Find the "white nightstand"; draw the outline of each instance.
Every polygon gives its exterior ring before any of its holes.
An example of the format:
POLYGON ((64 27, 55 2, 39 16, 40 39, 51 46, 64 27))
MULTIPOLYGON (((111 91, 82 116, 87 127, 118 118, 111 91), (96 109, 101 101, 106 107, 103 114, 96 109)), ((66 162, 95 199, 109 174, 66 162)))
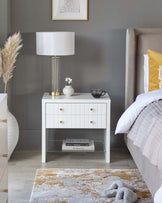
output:
POLYGON ((68 98, 63 95, 54 97, 50 96, 49 93, 44 93, 42 100, 42 162, 44 163, 46 162, 47 146, 47 142, 46 129, 104 129, 105 131, 105 159, 108 164, 110 161, 110 109, 111 101, 109 96, 107 95, 98 99, 93 97, 90 93, 78 93, 68 98))

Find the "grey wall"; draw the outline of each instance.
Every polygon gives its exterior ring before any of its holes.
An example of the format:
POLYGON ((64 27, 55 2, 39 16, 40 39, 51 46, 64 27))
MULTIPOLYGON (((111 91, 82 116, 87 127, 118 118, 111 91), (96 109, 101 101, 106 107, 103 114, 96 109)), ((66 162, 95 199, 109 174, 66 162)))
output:
POLYGON ((10 29, 10 1, 8 0, 1 0, 0 3, 0 46, 2 46, 4 42, 5 41, 7 36, 10 29))
MULTIPOLYGON (((12 91, 13 95, 13 112, 18 120, 20 128, 20 139, 18 148, 41 148, 41 99, 43 92, 50 90, 51 79, 50 72, 50 59, 47 57, 39 57, 34 54, 34 33, 37 31, 72 31, 76 32, 76 52, 75 56, 61 57, 61 74, 62 82, 61 87, 64 86, 63 78, 70 75, 73 79, 73 85, 76 91, 83 92, 88 92, 93 88, 103 88, 109 93, 112 100, 111 129, 112 127, 111 145, 116 147, 123 146, 123 136, 115 137, 113 134, 117 121, 124 109, 124 92, 125 70, 125 30, 129 27, 162 27, 162 11, 161 13, 162 4, 162 0, 89 0, 89 19, 87 22, 81 21, 51 21, 51 0, 12 0, 11 5, 11 27, 12 32, 19 31, 23 32, 25 46, 22 55, 18 57, 17 67, 14 73, 13 87, 12 91)), ((96 136, 92 130, 91 134, 96 136)))

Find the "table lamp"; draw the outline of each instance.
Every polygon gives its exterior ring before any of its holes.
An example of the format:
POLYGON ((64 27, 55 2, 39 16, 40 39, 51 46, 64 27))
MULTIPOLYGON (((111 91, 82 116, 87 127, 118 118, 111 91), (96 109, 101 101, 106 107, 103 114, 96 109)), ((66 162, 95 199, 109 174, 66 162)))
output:
POLYGON ((36 32, 36 51, 37 55, 51 56, 52 66, 52 90, 50 93, 50 95, 55 96, 57 96, 61 94, 59 90, 59 84, 58 80, 59 74, 59 68, 57 67, 57 63, 56 61, 59 56, 74 55, 75 53, 75 33, 73 32, 36 32))

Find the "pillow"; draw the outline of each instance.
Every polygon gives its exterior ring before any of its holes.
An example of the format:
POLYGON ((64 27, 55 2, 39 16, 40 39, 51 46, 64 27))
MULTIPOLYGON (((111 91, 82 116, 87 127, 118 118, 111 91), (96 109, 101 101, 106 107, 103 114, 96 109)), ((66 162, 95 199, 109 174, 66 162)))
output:
POLYGON ((144 57, 144 92, 147 93, 148 91, 149 77, 149 59, 147 54, 145 54, 144 57))
POLYGON ((161 89, 162 87, 162 78, 159 76, 162 75, 162 54, 151 50, 149 50, 147 51, 149 60, 148 59, 149 63, 149 78, 148 91, 152 91, 154 90, 161 89))

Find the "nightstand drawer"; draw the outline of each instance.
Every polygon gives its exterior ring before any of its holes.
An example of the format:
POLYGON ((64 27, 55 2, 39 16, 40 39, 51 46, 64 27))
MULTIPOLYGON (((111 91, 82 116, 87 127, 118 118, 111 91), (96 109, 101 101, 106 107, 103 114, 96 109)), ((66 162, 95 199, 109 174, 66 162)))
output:
POLYGON ((7 157, 1 157, 0 160, 0 176, 1 178, 4 173, 5 169, 6 169, 8 164, 8 160, 7 157))
POLYGON ((99 129, 104 128, 102 129, 106 128, 106 116, 102 115, 94 116, 89 115, 91 116, 85 116, 85 128, 101 128, 99 129))
POLYGON ((71 128, 71 116, 65 115, 67 116, 57 115, 47 115, 46 118, 46 128, 71 128))
POLYGON ((46 114, 49 115, 71 115, 71 104, 61 104, 51 103, 47 103, 46 106, 46 114))
POLYGON ((7 124, 0 123, 0 156, 4 154, 7 154, 8 152, 7 141, 6 137, 7 133, 7 124))
MULTIPOLYGON (((3 172, 0 183, 0 192, 2 192, 6 193, 6 195, 7 197, 7 193, 6 192, 8 191, 8 172, 7 167, 3 169, 3 172)), ((2 202, 7 202, 8 201, 4 201, 2 202)), ((1 193, 0 195, 1 197, 1 193)), ((3 201, 0 201, 1 202, 3 201)))
POLYGON ((106 128, 106 116, 102 115, 96 116, 92 116, 84 115, 86 116, 81 115, 79 116, 75 115, 71 116, 67 116, 47 115, 46 118, 46 127, 49 128, 106 128))
POLYGON ((46 115, 106 115, 106 104, 59 104, 50 103, 46 104, 46 115))
POLYGON ((106 128, 106 116, 99 115, 97 116, 86 115, 84 116, 72 116, 71 119, 72 123, 70 124, 72 125, 71 128, 88 128, 86 129, 91 128, 101 128, 99 129, 104 128, 102 129, 106 128))

